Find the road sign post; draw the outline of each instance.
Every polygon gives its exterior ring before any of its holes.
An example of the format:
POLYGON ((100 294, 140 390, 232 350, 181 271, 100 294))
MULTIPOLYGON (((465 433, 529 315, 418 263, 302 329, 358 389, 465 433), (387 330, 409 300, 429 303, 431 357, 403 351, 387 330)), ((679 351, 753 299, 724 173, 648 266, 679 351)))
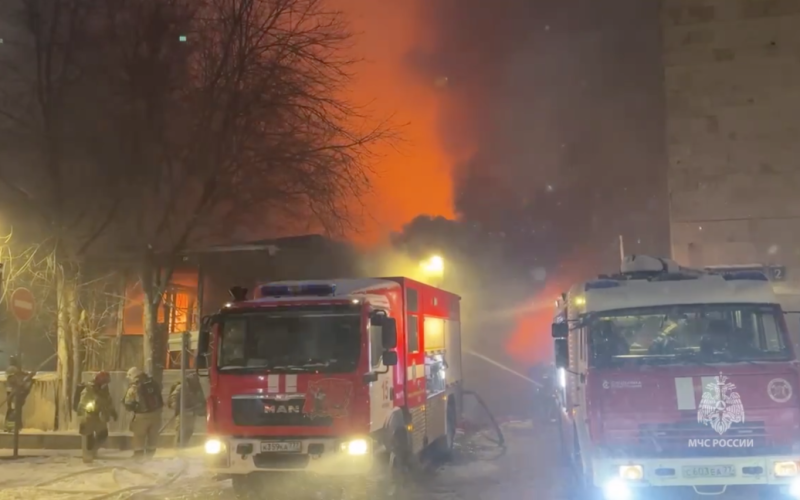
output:
POLYGON ((25 288, 17 288, 11 296, 10 302, 10 306, 12 313, 17 320, 17 321, 22 322, 28 321, 33 318, 35 311, 35 300, 31 291, 25 288))
MULTIPOLYGON (((35 311, 35 300, 31 291, 25 288, 18 288, 12 294, 10 300, 11 311, 18 323, 17 338, 17 358, 20 365, 22 360, 21 337, 21 326, 23 322, 28 321, 33 318, 35 311)), ((21 387, 16 387, 13 396, 6 404, 10 404, 13 400, 15 421, 14 425, 13 448, 13 457, 18 459, 19 443, 19 435, 22 422, 22 412, 24 404, 24 399, 19 391, 25 389, 21 387)), ((29 382, 23 378, 23 383, 29 382)))

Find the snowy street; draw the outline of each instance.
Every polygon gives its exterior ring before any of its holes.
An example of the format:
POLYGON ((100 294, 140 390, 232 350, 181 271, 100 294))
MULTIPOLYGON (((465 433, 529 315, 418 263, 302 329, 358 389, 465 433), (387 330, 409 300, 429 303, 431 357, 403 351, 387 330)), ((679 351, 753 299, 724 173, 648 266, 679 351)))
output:
MULTIPOLYGON (((212 498, 233 498, 230 481, 218 482, 204 476, 201 459, 194 453, 184 458, 170 457, 167 450, 164 455, 147 464, 137 465, 125 459, 130 454, 109 453, 92 465, 84 465, 76 454, 57 454, 46 457, 32 455, 21 460, 0 462, 0 500, 95 500, 137 498, 163 498, 173 500, 188 500, 212 498)), ((487 500, 491 499, 536 500, 564 500, 563 486, 557 479, 565 474, 559 474, 555 434, 546 430, 534 431, 529 422, 503 424, 507 447, 504 451, 490 440, 479 435, 469 438, 461 438, 453 463, 446 465, 415 486, 414 500, 487 500)))

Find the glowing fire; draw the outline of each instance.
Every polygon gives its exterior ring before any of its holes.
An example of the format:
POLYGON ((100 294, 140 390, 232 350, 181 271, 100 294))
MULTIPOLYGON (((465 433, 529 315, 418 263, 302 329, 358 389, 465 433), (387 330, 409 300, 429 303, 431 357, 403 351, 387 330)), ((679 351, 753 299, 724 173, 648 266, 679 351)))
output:
POLYGON ((357 77, 352 99, 369 107, 369 111, 379 117, 393 116, 393 121, 400 125, 402 140, 396 147, 386 146, 377 151, 381 160, 375 167, 374 192, 365 200, 368 212, 364 222, 367 226, 363 233, 354 236, 358 243, 367 244, 381 242, 390 231, 397 230, 420 213, 453 217, 452 186, 448 160, 440 147, 437 126, 438 105, 435 81, 426 86, 414 78, 406 68, 405 59, 417 40, 416 1, 392 2, 369 0, 335 0, 331 5, 340 8, 346 13, 356 36, 353 56, 365 59, 353 70, 357 77))
POLYGON ((551 335, 551 327, 555 311, 555 300, 573 285, 598 273, 594 260, 584 255, 577 254, 573 257, 566 259, 557 272, 550 274, 555 276, 548 281, 545 287, 534 297, 526 311, 519 315, 516 328, 506 344, 506 351, 514 360, 528 365, 540 362, 553 362, 553 341, 551 335))

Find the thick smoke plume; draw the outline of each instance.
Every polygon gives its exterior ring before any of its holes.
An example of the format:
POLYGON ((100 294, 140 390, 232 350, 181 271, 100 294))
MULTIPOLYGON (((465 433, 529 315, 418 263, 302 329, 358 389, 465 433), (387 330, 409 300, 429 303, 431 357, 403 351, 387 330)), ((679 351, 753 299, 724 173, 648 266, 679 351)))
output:
MULTIPOLYGON (((428 34, 416 51, 409 55, 409 64, 424 79, 439 88, 442 104, 439 119, 441 143, 454 162, 455 204, 461 218, 491 226, 494 221, 505 220, 538 197, 550 193, 561 201, 567 217, 594 235, 563 228, 558 239, 573 239, 572 244, 605 245, 623 233, 638 250, 667 250, 660 70, 657 6, 656 0, 561 0, 557 2, 542 0, 438 0, 419 3, 428 34)), ((524 220, 513 220, 517 231, 537 230, 524 220)))
POLYGON ((453 190, 458 224, 499 245, 499 266, 486 266, 486 254, 468 259, 477 269, 491 269, 482 276, 480 288, 488 292, 473 303, 473 338, 481 351, 522 372, 533 363, 552 360, 552 340, 549 334, 554 299, 573 283, 600 272, 612 271, 619 261, 619 235, 623 235, 627 252, 667 254, 668 244, 660 49, 657 0, 439 0, 418 2, 426 30, 417 48, 408 55, 408 64, 417 75, 440 93, 439 134, 446 156, 452 160, 453 190), (495 311, 512 310, 511 320, 494 316, 495 311))

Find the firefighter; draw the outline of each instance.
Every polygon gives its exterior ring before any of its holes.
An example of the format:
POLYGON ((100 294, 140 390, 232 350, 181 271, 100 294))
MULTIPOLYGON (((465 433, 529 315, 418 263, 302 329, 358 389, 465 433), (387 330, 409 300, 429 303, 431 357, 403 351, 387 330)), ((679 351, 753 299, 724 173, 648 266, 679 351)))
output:
POLYGON ((136 367, 132 367, 127 373, 127 377, 130 384, 124 398, 123 404, 127 410, 135 413, 130 425, 130 430, 133 434, 134 459, 152 458, 155 454, 157 448, 160 431, 163 400, 160 384, 136 367))
POLYGON ((92 383, 80 386, 76 404, 74 408, 79 417, 79 432, 82 437, 82 454, 84 463, 90 463, 96 458, 99 447, 103 445, 108 437, 108 423, 110 419, 116 421, 118 416, 113 404, 109 390, 110 376, 106 371, 97 373, 92 383))
MULTIPOLYGON (((183 444, 188 443, 194 432, 195 416, 205 416, 205 398, 199 377, 196 373, 190 373, 186 378, 187 391, 184 402, 187 413, 185 417, 185 428, 183 434, 183 444)), ((168 406, 175 411, 175 445, 177 448, 180 444, 181 427, 180 408, 180 402, 182 385, 179 380, 171 388, 168 400, 168 406)))
POLYGON ((543 423, 549 419, 552 412, 554 389, 552 382, 552 367, 543 363, 532 366, 528 371, 528 378, 534 381, 533 386, 532 405, 531 407, 533 419, 543 423))
POLYGON ((662 324, 658 335, 651 344, 649 351, 650 354, 671 354, 681 347, 683 343, 680 339, 684 337, 688 326, 688 318, 683 314, 670 314, 665 319, 662 324))
POLYGON ((5 432, 13 433, 18 419, 22 428, 21 416, 21 412, 27 398, 32 388, 35 372, 27 373, 20 368, 18 363, 14 358, 6 371, 6 406, 7 408, 4 427, 5 432))

